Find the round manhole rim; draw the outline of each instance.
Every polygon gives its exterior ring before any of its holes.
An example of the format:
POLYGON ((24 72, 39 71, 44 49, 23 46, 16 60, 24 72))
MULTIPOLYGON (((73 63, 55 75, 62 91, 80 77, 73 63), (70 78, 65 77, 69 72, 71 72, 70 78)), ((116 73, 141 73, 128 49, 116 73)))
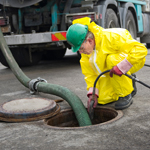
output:
MULTIPOLYGON (((101 106, 97 106, 96 109, 98 108, 107 109, 114 111, 118 114, 116 117, 108 121, 98 124, 91 125, 87 126, 77 127, 61 127, 49 125, 47 124, 47 120, 51 118, 48 118, 44 119, 44 125, 49 128, 53 129, 64 130, 72 130, 83 129, 96 127, 110 124, 117 121, 118 120, 123 117, 123 112, 120 110, 115 110, 114 108, 110 107, 101 106)), ((71 108, 69 109, 65 109, 60 112, 62 113, 68 111, 73 111, 71 108)), ((54 115, 53 117, 55 117, 54 115)))

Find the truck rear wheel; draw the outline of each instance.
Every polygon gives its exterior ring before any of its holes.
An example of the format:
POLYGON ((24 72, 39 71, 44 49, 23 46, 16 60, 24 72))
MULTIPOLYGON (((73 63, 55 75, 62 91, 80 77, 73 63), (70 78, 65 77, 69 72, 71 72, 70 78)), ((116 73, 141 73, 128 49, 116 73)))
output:
POLYGON ((125 25, 125 27, 130 33, 135 40, 137 38, 136 27, 135 21, 132 13, 129 9, 126 16, 125 25))
POLYGON ((110 9, 107 9, 105 17, 105 21, 104 28, 114 28, 119 27, 119 23, 116 13, 115 14, 114 10, 110 9))
POLYGON ((150 43, 146 43, 146 47, 149 48, 150 48, 150 43))
MULTIPOLYGON (((15 48, 11 49, 12 54, 14 58, 20 67, 35 65, 42 59, 42 55, 38 52, 37 51, 33 52, 32 51, 31 57, 30 57, 28 49, 24 48, 15 48)), ((9 67, 9 66, 2 52, 0 50, 0 61, 4 66, 9 67)))

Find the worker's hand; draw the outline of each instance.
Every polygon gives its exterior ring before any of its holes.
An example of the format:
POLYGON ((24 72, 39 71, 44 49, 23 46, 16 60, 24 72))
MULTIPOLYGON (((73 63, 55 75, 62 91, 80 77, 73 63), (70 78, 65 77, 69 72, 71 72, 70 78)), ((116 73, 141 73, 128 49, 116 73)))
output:
POLYGON ((129 71, 132 66, 132 65, 126 58, 120 62, 110 70, 110 77, 113 77, 113 74, 115 74, 119 76, 123 76, 121 75, 124 74, 129 71))
MULTIPOLYGON (((88 113, 90 108, 90 103, 92 100, 92 94, 91 94, 88 96, 89 98, 87 102, 87 106, 88 110, 88 113)), ((97 95, 95 95, 93 100, 95 101, 93 107, 94 109, 96 107, 98 102, 97 99, 98 98, 97 95)))
POLYGON ((110 71, 110 77, 113 77, 113 74, 115 74, 119 76, 122 76, 123 73, 121 72, 117 66, 114 66, 110 71))

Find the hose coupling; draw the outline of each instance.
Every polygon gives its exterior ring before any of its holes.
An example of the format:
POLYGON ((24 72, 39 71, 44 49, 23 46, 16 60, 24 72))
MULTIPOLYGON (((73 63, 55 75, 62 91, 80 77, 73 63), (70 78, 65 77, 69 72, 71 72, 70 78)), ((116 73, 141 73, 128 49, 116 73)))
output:
POLYGON ((35 94, 37 91, 38 93, 37 86, 39 83, 39 82, 43 82, 47 83, 47 80, 43 79, 39 77, 38 78, 30 80, 29 85, 30 92, 31 94, 35 94))

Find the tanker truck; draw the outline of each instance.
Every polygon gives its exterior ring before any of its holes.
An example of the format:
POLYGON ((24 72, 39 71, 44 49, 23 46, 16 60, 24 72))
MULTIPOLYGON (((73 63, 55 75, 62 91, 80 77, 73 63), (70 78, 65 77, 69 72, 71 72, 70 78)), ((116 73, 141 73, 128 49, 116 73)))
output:
MULTIPOLYGON (((150 4, 149 0, 0 0, 0 26, 6 41, 6 42, 14 57, 20 67, 25 66, 35 65, 43 59, 61 59, 65 55, 67 47, 70 50, 70 46, 66 40, 66 32, 68 28, 72 23, 74 19, 85 17, 90 17, 92 22, 93 21, 104 28, 114 28, 119 27, 127 29, 131 33, 132 37, 136 39, 138 37, 142 43, 145 43, 150 48, 150 4)), ((8 65, 0 49, 0 61, 4 66, 8 67, 8 65)))

